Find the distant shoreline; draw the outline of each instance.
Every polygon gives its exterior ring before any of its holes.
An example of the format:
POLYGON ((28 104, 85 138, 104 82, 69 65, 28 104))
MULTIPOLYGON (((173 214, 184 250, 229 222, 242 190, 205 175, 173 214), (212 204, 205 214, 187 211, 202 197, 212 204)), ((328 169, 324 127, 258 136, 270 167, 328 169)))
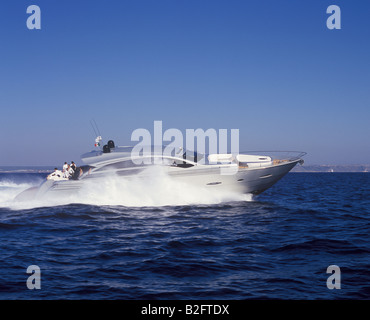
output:
POLYGON ((370 164, 366 164, 364 165, 309 165, 297 166, 290 172, 325 172, 330 173, 341 172, 345 173, 346 172, 360 172, 358 173, 364 172, 362 173, 370 172, 370 164))
POLYGON ((0 173, 46 173, 50 172, 54 170, 55 166, 0 166, 0 173))

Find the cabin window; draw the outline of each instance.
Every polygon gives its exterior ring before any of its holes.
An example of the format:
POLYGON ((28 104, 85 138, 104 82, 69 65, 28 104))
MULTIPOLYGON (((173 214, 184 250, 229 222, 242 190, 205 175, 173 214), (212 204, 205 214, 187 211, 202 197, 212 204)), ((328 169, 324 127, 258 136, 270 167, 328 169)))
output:
POLYGON ((115 170, 129 168, 137 167, 137 165, 132 162, 134 161, 130 160, 124 160, 126 161, 122 161, 106 165, 98 169, 97 171, 115 170))

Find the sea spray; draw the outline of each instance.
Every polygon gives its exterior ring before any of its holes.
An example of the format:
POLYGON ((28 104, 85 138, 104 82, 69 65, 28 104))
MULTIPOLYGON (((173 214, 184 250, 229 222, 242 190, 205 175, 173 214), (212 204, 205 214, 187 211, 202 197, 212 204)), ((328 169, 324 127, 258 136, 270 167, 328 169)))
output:
POLYGON ((251 200, 251 198, 234 192, 227 192, 204 186, 198 186, 180 181, 171 177, 167 174, 159 167, 150 167, 145 173, 145 175, 128 177, 123 178, 117 175, 111 175, 98 180, 94 179, 86 182, 79 193, 80 203, 100 205, 118 205, 139 207, 148 206, 184 205, 203 204, 215 204, 228 201, 240 201, 251 200))
POLYGON ((13 202, 15 197, 22 192, 27 189, 35 186, 40 184, 40 180, 36 180, 32 182, 17 182, 6 179, 7 180, 0 180, 0 207, 6 207, 10 206, 13 202))
POLYGON ((20 201, 14 200, 17 194, 23 191, 29 187, 35 186, 35 183, 28 183, 10 184, 13 188, 12 191, 7 190, 6 196, 0 199, 0 207, 5 206, 15 210, 24 209, 29 209, 39 207, 50 207, 75 203, 83 204, 137 207, 167 206, 203 204, 209 205, 233 201, 251 201, 253 196, 218 189, 213 187, 201 186, 187 183, 171 177, 160 167, 152 166, 147 169, 144 175, 135 175, 123 177, 112 173, 98 178, 84 179, 82 186, 79 190, 72 190, 67 194, 59 191, 46 193, 43 197, 27 201, 20 201))

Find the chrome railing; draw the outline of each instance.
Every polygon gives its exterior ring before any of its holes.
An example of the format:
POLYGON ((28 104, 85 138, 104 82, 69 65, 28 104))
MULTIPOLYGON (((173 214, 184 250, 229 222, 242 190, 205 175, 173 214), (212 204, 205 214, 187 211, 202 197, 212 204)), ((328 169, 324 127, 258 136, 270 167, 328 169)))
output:
POLYGON ((268 156, 272 158, 272 160, 284 160, 293 161, 298 160, 300 159, 307 154, 306 152, 298 151, 242 151, 244 152, 239 152, 239 154, 248 155, 253 155, 268 156))

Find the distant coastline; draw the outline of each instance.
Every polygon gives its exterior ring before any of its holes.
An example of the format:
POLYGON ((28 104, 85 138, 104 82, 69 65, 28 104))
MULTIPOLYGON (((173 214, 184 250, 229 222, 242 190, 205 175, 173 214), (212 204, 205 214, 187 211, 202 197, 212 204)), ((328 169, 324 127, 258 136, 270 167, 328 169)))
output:
POLYGON ((370 164, 358 165, 305 165, 301 166, 297 166, 290 172, 326 172, 330 173, 339 172, 370 172, 370 164))
POLYGON ((0 166, 0 173, 47 173, 53 171, 55 167, 51 166, 0 166))

